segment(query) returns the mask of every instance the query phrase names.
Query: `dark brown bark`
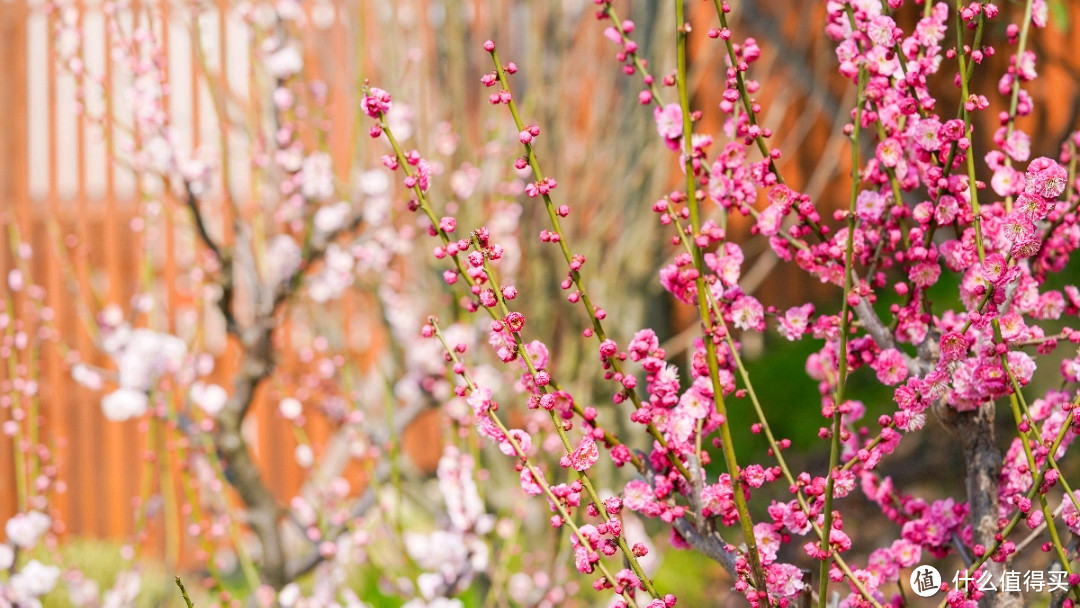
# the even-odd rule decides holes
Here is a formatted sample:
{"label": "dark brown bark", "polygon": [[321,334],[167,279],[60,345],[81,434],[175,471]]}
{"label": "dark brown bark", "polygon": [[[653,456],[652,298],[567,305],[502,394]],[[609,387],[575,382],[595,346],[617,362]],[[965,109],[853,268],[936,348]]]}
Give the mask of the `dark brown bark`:
{"label": "dark brown bark", "polygon": [[[249,235],[241,222],[233,222],[238,244],[226,250],[208,232],[200,210],[200,206],[189,185],[185,184],[187,206],[191,213],[198,238],[221,265],[216,280],[221,290],[220,309],[225,319],[227,332],[238,341],[241,349],[239,370],[234,380],[231,395],[219,417],[214,442],[227,471],[227,478],[236,489],[245,507],[245,520],[261,543],[260,569],[262,580],[277,590],[292,581],[299,570],[289,567],[283,544],[282,516],[286,513],[266,484],[250,449],[240,430],[260,384],[273,373],[275,362],[273,338],[279,312],[284,308],[302,284],[304,276],[338,237],[356,229],[362,221],[362,214],[357,214],[337,230],[325,234],[315,233],[305,247],[301,263],[295,272],[276,283],[267,284],[259,277]],[[241,320],[234,307],[235,289],[241,285],[246,288],[252,307],[249,320]]]}
{"label": "dark brown bark", "polygon": [[[999,518],[998,481],[1002,463],[1002,455],[994,440],[994,402],[984,404],[974,411],[961,412],[941,403],[935,410],[945,427],[961,444],[966,465],[965,486],[970,510],[969,514],[974,542],[989,548],[996,544],[995,535],[999,532],[998,523]],[[1009,592],[986,591],[979,603],[984,608],[1009,608],[1022,606],[1023,602],[1019,593]],[[1002,574],[1008,566],[1008,562],[1000,563],[988,560],[984,567],[995,581],[1000,580]]]}
{"label": "dark brown bark", "polygon": [[242,354],[240,369],[233,385],[233,393],[219,417],[219,426],[215,442],[228,469],[230,481],[240,496],[247,510],[246,521],[259,539],[262,546],[261,570],[264,581],[278,590],[289,582],[286,573],[286,557],[283,549],[280,525],[281,509],[276,499],[268,489],[241,433],[241,426],[259,384],[273,372],[272,345],[273,324],[264,319],[241,336]]}

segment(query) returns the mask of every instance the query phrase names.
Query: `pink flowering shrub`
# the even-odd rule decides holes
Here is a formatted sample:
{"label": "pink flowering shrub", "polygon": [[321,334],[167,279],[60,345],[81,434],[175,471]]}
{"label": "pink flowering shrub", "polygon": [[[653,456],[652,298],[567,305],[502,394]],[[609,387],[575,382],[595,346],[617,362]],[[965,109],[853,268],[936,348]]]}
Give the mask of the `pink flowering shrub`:
{"label": "pink flowering shrub", "polygon": [[[382,168],[366,168],[354,186],[337,183],[331,157],[316,145],[320,129],[301,120],[325,102],[316,87],[303,103],[295,97],[305,62],[292,37],[300,21],[285,3],[244,14],[261,43],[276,130],[255,155],[273,201],[267,225],[235,222],[230,244],[207,226],[205,192],[214,172],[203,151],[182,149],[165,112],[135,112],[142,141],[132,152],[141,171],[157,178],[187,211],[208,271],[202,278],[243,363],[229,388],[209,381],[212,362],[181,336],[132,326],[123,311],[104,310],[97,319],[102,348],[117,372],[109,381],[73,357],[72,376],[102,392],[101,407],[110,421],[155,416],[183,425],[163,399],[167,382],[184,388],[191,449],[190,479],[212,530],[202,547],[214,585],[223,577],[214,552],[235,551],[254,605],[367,606],[348,576],[365,567],[380,570],[406,606],[461,606],[466,591],[489,586],[491,602],[548,607],[574,602],[654,608],[679,606],[680,588],[666,588],[653,576],[657,550],[642,524],[663,531],[670,546],[716,562],[726,571],[726,584],[753,606],[917,606],[915,568],[934,563],[945,575],[926,591],[950,606],[1015,606],[1034,601],[1069,607],[1080,601],[1080,574],[1076,573],[1080,500],[1068,454],[1078,433],[1080,291],[1067,270],[1080,240],[1075,172],[1080,133],[1066,140],[1057,159],[1037,157],[1018,120],[1034,111],[1026,86],[1038,76],[1028,37],[1047,23],[1047,3],[1030,1],[1012,17],[993,3],[827,2],[824,28],[854,103],[843,109],[850,177],[838,201],[816,200],[782,174],[782,155],[816,152],[777,149],[756,95],[753,64],[771,51],[729,27],[730,4],[717,1],[705,32],[691,27],[681,1],[664,18],[675,30],[675,61],[654,74],[617,2],[595,1],[596,33],[615,45],[616,64],[639,88],[640,115],[679,168],[676,186],[647,206],[667,240],[648,256],[664,259],[652,281],[698,314],[686,357],[675,357],[658,329],[617,325],[601,302],[633,295],[595,291],[594,261],[568,226],[591,205],[638,205],[642,202],[581,200],[551,175],[538,148],[549,128],[530,120],[515,78],[536,66],[527,57],[505,62],[494,40],[483,44],[491,66],[473,75],[492,119],[507,123],[491,145],[507,153],[484,170],[522,180],[512,195],[533,212],[526,216],[497,205],[463,206],[486,177],[479,172],[455,171],[448,196],[440,153],[406,144],[411,124],[395,92],[365,81],[358,107]],[[280,339],[274,328],[292,304],[310,303],[306,326],[319,328],[321,307],[356,285],[374,292],[399,351],[365,385],[392,384],[391,407],[377,408],[354,388],[345,358],[317,338],[304,348],[340,446],[336,462],[331,451],[302,442],[294,458],[311,473],[311,484],[284,506],[269,491],[241,428],[259,386],[273,376]],[[373,459],[368,489],[351,488],[340,464],[387,443],[429,405],[438,408],[454,431],[439,460],[427,517],[406,520],[400,472],[391,459]],[[814,345],[803,370],[816,384],[819,399],[811,404],[760,400],[746,344],[760,335]],[[30,606],[55,586],[60,572],[13,554],[35,545],[51,524],[37,508],[10,519],[0,559],[13,574],[0,587],[0,600]],[[781,308],[747,289],[748,262],[762,250],[832,289],[833,299]],[[963,462],[963,488],[905,484],[884,472],[920,434],[945,432],[949,451],[917,462]],[[692,97],[686,42],[698,36],[725,59],[721,99]],[[147,99],[156,95],[153,32],[141,32],[116,52],[144,77],[133,92]],[[537,239],[559,262],[551,289],[520,283],[524,236]],[[778,418],[812,418],[828,463],[798,457],[792,441],[773,432]],[[578,345],[559,344],[538,327],[536,308],[563,297],[554,314],[579,327]],[[995,92],[972,91],[973,75],[994,52],[1013,57]],[[1004,97],[999,127],[985,142],[973,132],[991,94]],[[311,400],[279,398],[279,414],[300,434]],[[576,347],[591,354],[575,367],[600,381],[594,393],[558,360]],[[860,369],[892,402],[867,403],[851,376]],[[957,108],[935,97],[933,83],[944,78],[961,90]],[[1005,584],[1020,568],[1039,573],[1044,586]],[[987,28],[1005,28],[1009,44],[995,49],[981,43]],[[706,133],[700,103],[723,115],[720,132]],[[764,456],[747,460],[746,430],[768,443]],[[239,509],[216,499],[227,483],[237,490]],[[554,560],[582,576],[546,573],[542,560]],[[554,550],[540,557],[532,551],[535,538],[555,539]],[[750,429],[732,429],[738,411],[753,412]],[[82,578],[64,573],[74,596]],[[235,600],[219,587],[216,602]],[[79,605],[99,605],[96,592]]]}
{"label": "pink flowering shrub", "polygon": [[[1028,7],[1022,27],[1008,26],[1020,49],[999,90],[1013,99],[986,159],[996,200],[989,200],[976,176],[977,152],[972,146],[972,114],[988,107],[985,97],[967,91],[972,71],[992,49],[967,46],[964,36],[999,17],[996,5],[973,3],[954,14],[945,3],[928,4],[911,32],[898,27],[891,14],[902,2],[829,3],[827,34],[836,42],[841,74],[858,90],[849,125],[852,174],[849,209],[833,214],[838,226],[827,225],[815,202],[786,183],[776,163],[782,151],[768,148],[769,129],[759,125],[749,65],[762,54],[752,38],[738,45],[726,24],[727,4],[717,3],[719,25],[708,36],[724,40],[729,61],[722,111],[726,113],[724,150],[710,159],[713,136],[695,132],[696,111],[687,101],[685,41],[690,30],[677,3],[678,64],[661,89],[636,52],[631,22],[620,22],[611,3],[599,2],[598,18],[615,22],[604,34],[618,45],[626,73],[642,79],[641,104],[654,105],[653,120],[666,146],[679,153],[686,184],[652,205],[664,225],[673,228],[674,260],[660,271],[660,282],[676,299],[698,307],[701,333],[691,363],[681,369],[665,354],[652,330],[643,328],[622,348],[604,330],[605,311],[589,298],[583,260],[561,236],[561,220],[569,213],[532,149],[540,128],[524,125],[511,90],[512,75],[488,41],[495,70],[483,77],[492,105],[507,105],[525,146],[514,166],[531,169],[536,180],[525,192],[546,206],[551,223],[541,240],[558,244],[569,267],[561,286],[591,319],[582,336],[596,339],[605,378],[613,383],[612,403],[654,441],[645,452],[633,452],[603,425],[594,408],[575,408],[584,437],[575,441],[570,416],[554,412],[552,377],[526,344],[535,344],[498,274],[500,247],[482,226],[462,239],[438,223],[426,189],[400,161],[416,209],[428,215],[441,242],[435,256],[452,258],[447,284],[467,277],[470,310],[487,313],[499,360],[524,367],[520,383],[530,409],[547,409],[566,454],[558,464],[583,474],[566,493],[546,483],[537,462],[489,404],[491,389],[474,383],[460,349],[443,339],[434,316],[423,332],[441,339],[459,382],[456,391],[473,402],[481,390],[485,407],[473,409],[480,434],[513,447],[526,494],[547,494],[555,526],[570,526],[578,570],[599,575],[593,587],[617,592],[612,605],[637,605],[642,591],[657,605],[673,605],[675,597],[655,588],[611,525],[623,508],[670,524],[673,545],[694,548],[722,563],[752,605],[782,605],[813,597],[810,574],[776,558],[782,544],[802,545],[806,557],[819,563],[818,601],[825,604],[830,581],[848,588],[847,606],[904,602],[900,572],[918,564],[924,552],[940,559],[955,551],[975,576],[1000,576],[1015,558],[1016,544],[1006,538],[1021,519],[1033,530],[1050,530],[1043,552],[1054,552],[1074,592],[1078,577],[1068,567],[1073,550],[1058,533],[1052,503],[1075,510],[1074,497],[1056,464],[1080,430],[1073,418],[1074,393],[1056,392],[1055,407],[1023,394],[1037,367],[1035,356],[1051,354],[1059,340],[1080,341],[1068,326],[1049,334],[1042,324],[1078,312],[1077,287],[1047,288],[1047,276],[1064,268],[1077,242],[1070,170],[1046,156],[1030,160],[1030,140],[1014,123],[1032,108],[1021,84],[1035,77],[1033,54],[1024,48],[1030,24],[1045,7]],[[828,471],[793,471],[769,428],[770,406],[758,402],[734,332],[767,332],[771,324],[786,340],[815,339],[823,345],[806,365],[821,392],[822,438],[832,446]],[[766,237],[774,254],[840,289],[841,310],[817,311],[811,303],[780,313],[739,288],[742,247],[728,239],[724,226],[731,213],[755,216],[754,233]],[[923,430],[929,413],[958,437],[968,469],[966,495],[927,503],[904,493],[876,470],[909,433]],[[858,526],[847,526],[837,505],[858,486],[898,528],[898,537],[875,550],[866,564],[845,560]],[[738,463],[726,410],[738,400],[750,401],[759,418],[753,430],[767,434],[773,463]],[[847,396],[848,375],[863,365],[873,368],[878,383],[895,388],[895,410],[863,427],[864,404]],[[637,469],[617,505],[606,502],[590,486],[588,471],[597,462],[596,441],[601,440],[617,466]],[[963,94],[958,118],[945,117],[926,84],[952,59]],[[948,604],[1018,602],[1019,589],[969,586],[949,589]],[[927,294],[946,272],[958,274],[960,309],[936,310]],[[992,440],[998,402],[1014,420],[1017,435],[1003,460]],[[786,483],[791,499],[773,502],[756,525],[750,506],[764,484]],[[385,137],[403,157],[381,110],[371,111],[373,137]],[[630,566],[617,574],[602,568],[602,556],[616,553],[616,545]],[[881,291],[891,288],[902,300],[885,311],[875,306]],[[701,465],[721,457],[728,472],[713,481]],[[576,523],[570,512],[582,503],[581,489],[587,492],[585,515]],[[1074,163],[1070,141],[1061,162]],[[945,39],[954,26],[957,42]]]}

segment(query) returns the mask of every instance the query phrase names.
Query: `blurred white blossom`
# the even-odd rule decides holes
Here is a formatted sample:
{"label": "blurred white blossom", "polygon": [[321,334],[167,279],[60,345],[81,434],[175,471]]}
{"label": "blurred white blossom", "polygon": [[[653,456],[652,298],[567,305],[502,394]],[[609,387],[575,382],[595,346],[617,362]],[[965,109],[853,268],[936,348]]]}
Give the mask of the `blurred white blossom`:
{"label": "blurred white blossom", "polygon": [[52,524],[51,518],[47,515],[38,511],[31,511],[17,514],[8,520],[5,526],[5,530],[9,542],[18,547],[25,549],[33,548],[44,533],[48,531]]}

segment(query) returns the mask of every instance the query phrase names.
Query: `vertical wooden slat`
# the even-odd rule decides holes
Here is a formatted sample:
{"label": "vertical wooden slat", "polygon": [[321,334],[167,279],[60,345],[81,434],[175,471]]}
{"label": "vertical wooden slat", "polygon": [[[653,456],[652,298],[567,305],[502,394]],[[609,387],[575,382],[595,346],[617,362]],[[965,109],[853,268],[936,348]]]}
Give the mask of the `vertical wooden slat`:
{"label": "vertical wooden slat", "polygon": [[347,68],[350,58],[346,45],[345,16],[340,0],[335,0],[331,4],[335,13],[335,17],[329,28],[329,41],[327,52],[331,73],[326,80],[331,88],[329,115],[332,127],[329,136],[330,147],[335,175],[347,182],[351,168],[351,141],[353,133],[353,106],[352,84],[349,77],[350,73]]}
{"label": "vertical wooden slat", "polygon": [[[0,157],[6,160],[0,164],[0,196],[8,209],[12,202],[26,202],[28,190],[26,100],[25,94],[0,94],[0,111],[5,118],[4,137],[0,138]],[[25,0],[17,2],[0,2],[0,73],[0,81],[7,92],[26,91],[27,81],[26,27],[27,13]]]}
{"label": "vertical wooden slat", "polygon": [[[74,149],[76,160],[74,167],[75,174],[62,176],[68,180],[72,180],[76,183],[75,198],[76,214],[79,231],[79,246],[76,261],[76,268],[81,294],[86,298],[90,292],[91,224],[92,220],[86,188],[85,161],[85,126],[82,118],[76,118]],[[108,475],[92,463],[97,455],[91,452],[91,457],[87,459],[87,463],[91,468],[86,479],[94,482],[94,486],[105,489],[104,499],[108,501],[118,488],[111,484],[109,478],[116,475]],[[111,534],[115,528],[111,524],[112,519],[109,509],[96,509],[96,516],[94,520],[94,531],[99,534]],[[79,330],[77,342],[80,352],[87,353],[92,344],[89,336]],[[81,32],[84,24],[82,0],[78,0],[73,4],[78,12],[78,20],[76,26]],[[77,53],[80,59],[84,58],[85,44],[85,36],[81,36]],[[94,426],[98,426],[100,414],[95,411]],[[55,60],[50,62],[50,69],[59,71],[55,65]],[[106,437],[106,447],[113,443]],[[61,182],[59,178],[57,184],[58,189]],[[57,77],[67,77],[58,73]],[[60,139],[58,134],[54,141]],[[89,447],[93,451],[92,443]]]}
{"label": "vertical wooden slat", "polygon": [[[122,538],[131,533],[133,515],[131,498],[137,495],[135,480],[139,465],[137,422],[117,423],[105,420],[99,407],[92,407],[94,421],[105,443],[95,454],[103,466],[99,468],[103,472],[100,482],[108,495],[101,501],[108,535],[112,538]],[[115,168],[110,165],[105,177],[105,201],[96,201],[90,212],[102,222],[102,234],[107,235],[104,243],[94,245],[96,267],[105,267],[108,275],[108,285],[103,297],[107,304],[117,306],[127,314],[131,303],[131,294],[128,287],[137,277],[136,256],[131,253],[137,250],[137,243],[129,239],[123,214],[119,206],[115,182]],[[111,92],[118,82],[123,83],[123,76],[112,69],[111,61],[106,61],[105,81]],[[110,46],[115,42],[106,28],[103,41],[108,55]],[[106,120],[104,127],[110,137],[115,135],[111,118]],[[112,155],[116,150],[110,149],[107,154]]]}
{"label": "vertical wooden slat", "polygon": [[[128,440],[121,444],[119,458],[131,464],[129,470],[133,478],[133,491],[128,492],[128,497],[139,497],[139,511],[132,513],[130,505],[116,506],[133,515],[128,533],[147,534],[149,528],[135,529],[140,521],[140,514],[152,512],[147,502],[155,500],[159,477],[154,464],[147,459],[155,452],[154,435],[150,429],[153,424],[155,433],[159,431],[158,422],[145,419],[111,425],[114,432],[123,432]],[[136,185],[132,205],[133,213],[142,219],[141,230],[132,233],[128,248],[135,253],[124,260],[130,264],[128,276],[133,294],[155,297],[154,288],[158,286],[152,276],[145,276],[144,271],[155,266],[154,258],[160,238],[160,217],[154,218],[147,213],[152,195],[148,193],[138,170],[132,170],[132,178]],[[131,41],[140,28],[152,29],[150,10],[155,2],[134,0],[130,6],[131,21],[128,31],[123,34]],[[132,136],[134,149],[139,150],[154,133],[144,133],[138,121],[132,117]],[[144,316],[133,311],[131,316],[153,326],[156,320],[153,314]],[[122,66],[117,66],[117,73],[125,80],[120,87],[133,85]],[[135,42],[133,52],[142,56],[141,44]],[[125,311],[129,310],[130,299],[121,303]],[[156,395],[151,397],[150,407],[155,408]],[[133,105],[129,110],[133,113],[139,110]],[[145,535],[141,540],[140,547],[145,543]],[[155,299],[155,304],[160,305],[160,300]],[[155,315],[159,312],[155,306]]]}
{"label": "vertical wooden slat", "polygon": [[[68,514],[75,510],[76,494],[71,491],[69,480],[71,476],[70,456],[72,429],[69,405],[71,379],[67,374],[58,343],[43,344],[43,370],[42,411],[47,426],[42,434],[48,442],[54,442],[57,448],[52,454],[53,462],[57,467],[58,477],[64,484],[66,491],[52,496],[51,505],[62,522],[69,522]],[[49,237],[45,237],[35,251],[35,261],[38,266],[44,266],[43,284],[46,289],[46,305],[54,311],[53,328],[60,332],[60,340],[69,334],[64,326],[77,318],[71,305],[71,299],[63,297],[66,288],[63,265]],[[56,224],[55,199],[53,205],[47,208],[34,204],[36,224],[35,230],[43,235],[50,235],[49,224],[53,222],[62,236],[66,228],[61,224]],[[51,90],[55,86],[52,81],[41,83]],[[28,39],[23,41],[26,49],[30,43]]]}
{"label": "vertical wooden slat", "polygon": [[[69,452],[74,466],[67,468],[69,490],[72,494],[72,510],[67,515],[69,524],[73,529],[97,531],[98,502],[87,500],[76,508],[77,500],[88,495],[95,486],[95,475],[98,468],[94,464],[93,454],[94,432],[94,413],[80,402],[75,391],[65,394],[65,405],[68,410],[76,412],[74,424],[65,424],[63,431],[69,439]],[[61,209],[59,174],[57,159],[58,151],[61,146],[57,94],[59,74],[55,49],[51,42],[46,42],[47,115],[47,146],[48,150],[47,191],[48,211],[51,216],[61,221],[62,230],[67,231],[69,223],[61,218],[71,219],[74,215]],[[70,343],[84,356],[89,352],[84,348],[87,342],[81,330],[72,322],[64,329]],[[58,23],[57,14],[53,12],[49,14],[46,39],[50,40]],[[86,252],[86,234],[80,231],[74,252]],[[74,321],[69,307],[65,306],[61,313],[65,321]],[[76,254],[75,267],[82,269],[84,265]],[[81,290],[75,293],[68,293],[68,299],[82,296]],[[94,359],[86,357],[88,363]],[[72,341],[71,336],[79,336]]]}
{"label": "vertical wooden slat", "polygon": [[[178,278],[176,219],[182,209],[170,204],[163,215],[165,235],[164,241],[166,294],[167,332],[176,335],[178,327],[177,320],[185,311],[177,288]],[[156,465],[162,469],[160,480],[163,503],[180,495],[176,482],[179,473],[176,464],[174,450],[159,448],[172,444],[177,436],[165,423],[160,427],[161,439],[158,447],[159,461]],[[175,568],[183,544],[183,523],[174,519],[162,521],[160,539],[155,539],[163,542],[164,552],[168,567]],[[160,23],[158,28],[160,49],[165,59],[161,62],[162,82],[171,82],[169,65],[169,26],[170,14],[168,1],[158,4]],[[179,518],[179,504],[165,504],[165,514],[170,518]],[[172,389],[172,400],[177,403],[183,403],[185,396],[182,391]],[[171,93],[167,88],[163,93],[162,108],[169,108]],[[172,197],[168,192],[165,197]],[[175,547],[170,543],[178,543]],[[171,482],[171,487],[165,486]]]}
{"label": "vertical wooden slat", "polygon": [[[6,117],[0,128],[0,163],[0,208],[24,210],[29,207],[27,148],[27,105],[26,94],[0,94],[0,116]],[[26,18],[28,13],[25,1],[12,2],[0,2],[0,86],[2,91],[17,92],[27,90]],[[13,443],[9,437],[2,437],[0,441],[0,517],[6,518],[17,510]],[[8,246],[0,256],[4,263],[0,266],[5,282],[8,271],[15,265]],[[10,414],[1,413],[0,421],[10,420]],[[7,230],[6,221],[0,221],[0,230]],[[5,368],[0,377],[10,381]],[[3,216],[3,220],[14,219]]]}
{"label": "vertical wooden slat", "polygon": [[[131,252],[130,242],[120,234],[124,214],[120,210],[116,185],[115,148],[113,143],[116,133],[112,115],[106,115],[102,126],[106,140],[107,163],[104,178],[104,201],[100,204],[104,212],[103,233],[105,237],[103,245],[104,263],[108,278],[106,301],[126,309],[131,299],[127,285],[134,278],[134,274],[124,272],[123,260],[125,251]],[[125,525],[121,533],[129,532],[131,515],[130,490],[134,485],[130,482],[139,461],[126,460],[124,444],[134,444],[129,435],[125,437],[120,433],[132,429],[121,429],[117,424],[106,422],[102,429],[105,442],[103,459],[105,466],[113,470],[113,487],[122,489],[128,496],[107,498],[108,509],[124,517]],[[109,92],[113,90],[115,74],[110,56],[113,37],[106,23],[102,40],[105,56],[103,76]],[[117,466],[117,459],[123,459],[123,466]],[[95,410],[95,418],[100,419],[100,414]]]}

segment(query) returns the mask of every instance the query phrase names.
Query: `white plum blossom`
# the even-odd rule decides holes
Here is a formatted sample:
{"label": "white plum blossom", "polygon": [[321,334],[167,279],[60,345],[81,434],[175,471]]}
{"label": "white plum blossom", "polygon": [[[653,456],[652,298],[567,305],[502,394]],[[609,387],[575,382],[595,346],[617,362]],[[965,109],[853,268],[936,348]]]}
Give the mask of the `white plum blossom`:
{"label": "white plum blossom", "polygon": [[279,404],[279,412],[286,420],[294,420],[300,416],[303,411],[303,407],[300,401],[292,397],[288,397],[281,400]]}
{"label": "white plum blossom", "polygon": [[314,301],[324,303],[341,295],[353,283],[353,271],[355,264],[355,259],[349,251],[333,242],[326,250],[324,257],[324,269],[309,280],[308,292]]}
{"label": "white plum blossom", "polygon": [[346,588],[340,592],[340,594],[344,603],[344,608],[370,608],[370,605],[362,601],[352,589]]}
{"label": "white plum blossom", "polygon": [[[494,518],[485,512],[473,475],[474,461],[470,455],[461,453],[455,446],[447,446],[438,466],[439,487],[444,496],[450,520],[448,529],[434,531],[429,534],[405,533],[405,549],[425,572],[416,578],[420,593],[424,601],[433,602],[452,594],[469,584],[477,572],[483,572],[489,565],[489,548],[480,536],[494,529]],[[425,603],[409,604],[419,606],[439,606],[455,604]]]}
{"label": "white plum blossom", "polygon": [[79,28],[72,25],[74,24],[65,24],[55,33],[55,44],[58,56],[68,58],[74,56],[80,49],[82,38],[82,34]]}
{"label": "white plum blossom", "polygon": [[192,385],[190,391],[191,397],[194,402],[209,415],[213,417],[218,415],[224,407],[228,399],[228,395],[225,389],[219,385],[214,383],[207,384],[202,382],[197,382]]}
{"label": "white plum blossom", "polygon": [[54,588],[60,575],[60,569],[54,566],[46,566],[35,559],[29,561],[16,573],[8,579],[8,588],[5,595],[10,595],[12,603],[23,608],[40,608],[42,604],[39,598],[48,593]]}
{"label": "white plum blossom", "polygon": [[476,536],[462,533],[458,531],[437,530],[429,534],[405,533],[406,550],[419,566],[427,571],[422,591],[426,599],[433,599],[437,596],[451,594],[455,586],[467,584],[476,572],[483,571],[488,566],[489,560],[488,546]]}
{"label": "white plum blossom", "polygon": [[318,209],[314,215],[313,222],[316,232],[323,234],[329,234],[344,227],[346,220],[348,219],[351,208],[351,204],[346,201],[341,201],[335,204],[324,206]]}
{"label": "white plum blossom", "polygon": [[390,179],[385,171],[377,170],[372,169],[364,172],[358,176],[357,183],[361,193],[371,197],[380,196],[386,194],[390,187]]}
{"label": "white plum blossom", "polygon": [[117,364],[120,387],[144,392],[152,389],[158,378],[165,373],[175,373],[181,369],[187,354],[187,345],[178,337],[141,328],[131,329],[126,326],[120,326],[105,342],[105,349]]}
{"label": "white plum blossom", "polygon": [[12,269],[8,274],[8,286],[13,291],[21,291],[25,283],[22,271],[17,269]]}
{"label": "white plum blossom", "polygon": [[278,603],[285,608],[289,608],[295,605],[300,598],[301,594],[301,590],[298,584],[294,582],[282,588],[278,595]]}
{"label": "white plum blossom", "polygon": [[444,497],[451,525],[458,530],[478,529],[482,534],[493,527],[493,517],[486,513],[473,476],[474,461],[471,455],[461,453],[455,446],[447,446],[438,464],[437,474],[439,481],[439,488]]}
{"label": "white plum blossom", "polygon": [[120,387],[102,398],[101,405],[105,418],[116,423],[139,417],[146,412],[148,405],[148,395],[143,391]]}
{"label": "white plum blossom", "polygon": [[293,397],[285,397],[278,405],[278,409],[281,413],[282,417],[288,420],[295,420],[300,417],[300,414],[303,414],[303,405]]}
{"label": "white plum blossom", "polygon": [[302,167],[304,159],[302,146],[295,144],[284,149],[278,150],[274,155],[275,162],[285,171],[291,173],[299,172]]}
{"label": "white plum blossom", "polygon": [[210,190],[213,173],[213,163],[205,157],[210,153],[203,149],[186,158],[180,159],[178,169],[186,185],[196,197],[201,196]]}
{"label": "white plum blossom", "polygon": [[271,240],[266,250],[266,271],[267,279],[271,284],[276,285],[290,277],[299,269],[302,261],[302,253],[300,247],[290,235],[279,234]]}
{"label": "white plum blossom", "polygon": [[103,596],[102,601],[101,608],[125,608],[134,604],[138,596],[141,589],[141,576],[137,571],[127,570],[122,572],[118,575],[113,587],[106,591]]}
{"label": "white plum blossom", "polygon": [[66,582],[68,598],[72,605],[78,608],[88,608],[95,607],[100,605],[100,591],[97,583],[93,580],[86,577],[80,572],[72,570],[65,573],[64,577]]}
{"label": "white plum blossom", "polygon": [[303,68],[303,58],[300,52],[296,46],[290,44],[281,47],[269,53],[264,62],[265,68],[270,75],[278,79],[286,79],[300,72]]}
{"label": "white plum blossom", "polygon": [[49,516],[38,511],[30,511],[17,514],[8,520],[5,526],[5,532],[10,543],[18,547],[25,549],[33,548],[43,534],[49,530],[53,523]]}
{"label": "white plum blossom", "polygon": [[324,152],[314,152],[304,159],[302,167],[302,175],[301,192],[305,198],[312,200],[327,200],[334,196],[334,176],[331,156]]}
{"label": "white plum blossom", "polygon": [[314,462],[314,454],[311,447],[305,444],[301,444],[296,447],[294,454],[295,460],[299,466],[306,469],[311,467]]}
{"label": "white plum blossom", "polygon": [[436,530],[429,534],[413,533],[405,533],[405,540],[406,549],[420,567],[430,570],[437,570],[447,567],[452,569],[454,564],[464,564],[468,558],[466,546],[461,542],[460,535],[450,531]]}
{"label": "white plum blossom", "polygon": [[[152,390],[161,376],[167,373],[175,373],[181,370],[187,357],[187,346],[183,340],[175,336],[142,328],[133,329],[126,324],[119,324],[103,341],[104,349],[118,366],[119,388],[102,398],[101,405],[106,418],[112,421],[122,421],[141,416],[146,411],[148,404],[148,392]],[[86,369],[72,373],[87,380],[92,379],[92,371]]]}
{"label": "white plum blossom", "polygon": [[82,363],[76,363],[72,368],[71,373],[73,380],[80,385],[93,390],[100,390],[104,383],[101,376],[97,371]]}
{"label": "white plum blossom", "polygon": [[398,102],[393,104],[386,116],[388,125],[399,141],[405,141],[409,139],[413,132],[413,128],[412,124],[414,120],[413,111],[410,105]]}
{"label": "white plum blossom", "polygon": [[524,572],[516,572],[510,576],[507,585],[507,590],[511,599],[518,604],[525,605],[532,605],[536,604],[539,594],[543,589],[539,587],[533,577]]}
{"label": "white plum blossom", "polygon": [[174,146],[163,136],[157,135],[150,138],[143,143],[143,148],[144,162],[153,170],[163,175],[171,173],[175,165]]}
{"label": "white plum blossom", "polygon": [[404,604],[402,608],[463,608],[464,604],[461,600],[444,598],[439,597],[428,601],[419,598],[415,598]]}

